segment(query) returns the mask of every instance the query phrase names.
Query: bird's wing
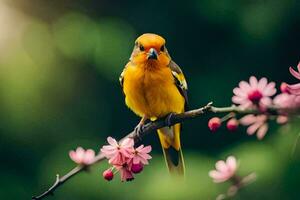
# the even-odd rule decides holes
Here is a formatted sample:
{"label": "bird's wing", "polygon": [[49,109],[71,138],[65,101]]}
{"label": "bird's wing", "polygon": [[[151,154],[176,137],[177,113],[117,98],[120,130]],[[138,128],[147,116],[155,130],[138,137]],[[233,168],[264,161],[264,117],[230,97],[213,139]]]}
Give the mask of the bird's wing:
{"label": "bird's wing", "polygon": [[124,73],[125,67],[119,77],[119,82],[123,90],[124,75]]}
{"label": "bird's wing", "polygon": [[181,94],[184,97],[185,101],[185,110],[187,110],[188,102],[187,90],[188,90],[187,82],[186,81],[183,73],[179,66],[173,61],[171,60],[169,64],[169,66],[172,72],[173,76],[175,79],[175,83]]}
{"label": "bird's wing", "polygon": [[125,95],[123,90],[124,76],[125,71],[129,63],[127,63],[124,68],[122,72],[119,77],[119,82],[121,86],[124,96]]}

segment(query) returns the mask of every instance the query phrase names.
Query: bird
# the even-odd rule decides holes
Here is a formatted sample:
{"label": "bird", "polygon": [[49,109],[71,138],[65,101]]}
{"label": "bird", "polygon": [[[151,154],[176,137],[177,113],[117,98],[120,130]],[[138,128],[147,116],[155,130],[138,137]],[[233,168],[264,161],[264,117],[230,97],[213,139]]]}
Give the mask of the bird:
{"label": "bird", "polygon": [[157,130],[168,170],[171,174],[180,176],[184,175],[185,169],[183,155],[180,140],[180,134],[182,126],[180,123],[171,126],[170,120],[174,114],[183,113],[187,109],[188,101],[187,93],[188,87],[185,77],[181,69],[171,58],[166,47],[166,41],[162,36],[152,33],[145,33],[138,37],[135,41],[133,50],[129,60],[122,72],[119,79],[125,98],[125,104],[137,115],[142,118],[135,129],[138,135],[147,119],[153,121],[160,118],[166,118],[167,126]]}

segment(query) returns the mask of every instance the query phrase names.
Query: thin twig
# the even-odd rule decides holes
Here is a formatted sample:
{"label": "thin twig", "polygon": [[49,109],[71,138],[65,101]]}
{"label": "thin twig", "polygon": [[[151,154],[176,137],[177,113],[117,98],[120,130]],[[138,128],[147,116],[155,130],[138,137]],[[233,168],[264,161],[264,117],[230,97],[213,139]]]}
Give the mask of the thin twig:
{"label": "thin twig", "polygon": [[[205,106],[197,109],[188,111],[178,114],[174,114],[170,120],[169,118],[169,125],[173,125],[185,121],[185,120],[195,118],[203,114],[208,113],[224,113],[231,112],[245,114],[257,114],[261,111],[257,110],[242,109],[236,106],[224,107],[216,107],[212,106],[212,101]],[[65,175],[61,177],[57,174],[56,180],[52,186],[40,195],[31,197],[34,200],[39,200],[44,198],[50,195],[53,195],[54,191],[61,185],[74,176],[79,173],[83,171],[90,166],[95,164],[104,160],[105,158],[103,154],[99,152],[96,156],[91,164],[85,166],[79,165],[74,168]],[[120,141],[126,138],[133,138],[135,142],[138,142],[140,139],[148,134],[168,125],[164,117],[155,121],[151,122],[145,124],[141,129],[142,130],[138,136],[134,130],[121,139]]]}

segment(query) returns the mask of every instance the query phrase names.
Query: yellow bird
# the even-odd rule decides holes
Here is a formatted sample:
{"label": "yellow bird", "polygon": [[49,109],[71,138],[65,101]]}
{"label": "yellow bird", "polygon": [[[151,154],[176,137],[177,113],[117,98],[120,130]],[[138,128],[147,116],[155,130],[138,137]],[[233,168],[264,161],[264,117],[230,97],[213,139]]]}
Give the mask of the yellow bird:
{"label": "yellow bird", "polygon": [[[175,62],[171,58],[165,45],[165,39],[159,35],[148,33],[146,33],[137,38],[135,42],[134,48],[129,61],[120,76],[120,81],[125,97],[125,103],[132,111],[142,118],[139,124],[136,128],[137,133],[139,133],[141,127],[146,120],[155,120],[155,119],[168,116],[167,119],[175,113],[180,113],[184,112],[187,105],[187,84],[183,72]],[[167,165],[169,171],[173,174],[184,174],[184,162],[181,148],[180,139],[181,124],[175,124],[175,125],[159,129],[158,133]]]}

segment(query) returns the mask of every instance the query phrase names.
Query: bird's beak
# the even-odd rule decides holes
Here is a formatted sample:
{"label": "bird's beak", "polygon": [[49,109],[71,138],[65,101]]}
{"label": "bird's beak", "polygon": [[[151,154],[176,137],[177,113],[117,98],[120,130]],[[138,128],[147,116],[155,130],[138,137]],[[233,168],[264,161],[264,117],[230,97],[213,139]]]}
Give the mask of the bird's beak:
{"label": "bird's beak", "polygon": [[150,60],[148,59],[153,59],[157,60],[158,55],[157,51],[153,48],[151,48],[148,53],[147,59]]}

